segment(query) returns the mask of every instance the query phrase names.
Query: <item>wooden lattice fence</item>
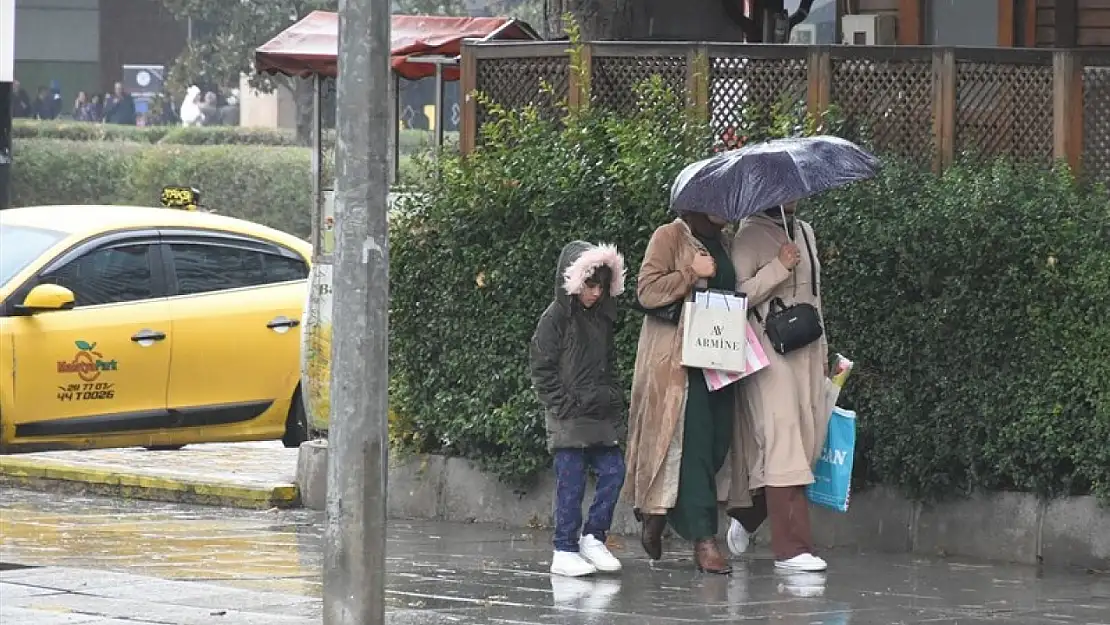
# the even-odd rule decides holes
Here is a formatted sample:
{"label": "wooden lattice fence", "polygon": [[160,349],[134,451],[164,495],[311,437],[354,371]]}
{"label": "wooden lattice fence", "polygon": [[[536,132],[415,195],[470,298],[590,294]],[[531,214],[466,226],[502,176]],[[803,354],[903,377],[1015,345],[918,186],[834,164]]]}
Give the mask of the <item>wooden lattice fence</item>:
{"label": "wooden lattice fence", "polygon": [[[743,109],[750,104],[769,107],[785,99],[801,103],[817,114],[835,104],[881,153],[917,160],[941,169],[963,153],[988,157],[1007,156],[1048,164],[1059,158],[1095,177],[1110,182],[1110,53],[1074,50],[846,46],[820,47],[725,44],[598,42],[582,45],[573,54],[567,42],[467,44],[463,53],[463,91],[477,91],[507,109],[536,104],[543,114],[554,115],[562,103],[577,107],[587,96],[593,105],[628,114],[636,105],[634,87],[655,74],[704,114],[719,138],[740,124]],[[477,128],[488,117],[471,97],[463,105],[462,149],[474,148]]]}
{"label": "wooden lattice fence", "polygon": [[1100,179],[1110,186],[1110,61],[1102,66],[1087,66],[1084,72],[1084,145],[1083,160],[1085,171]]}

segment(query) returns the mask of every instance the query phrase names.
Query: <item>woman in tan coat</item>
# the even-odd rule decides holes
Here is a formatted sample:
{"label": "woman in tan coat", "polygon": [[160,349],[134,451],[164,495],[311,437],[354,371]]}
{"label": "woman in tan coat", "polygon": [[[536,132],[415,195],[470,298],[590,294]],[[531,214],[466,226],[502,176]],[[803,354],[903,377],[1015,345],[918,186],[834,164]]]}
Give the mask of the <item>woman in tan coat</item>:
{"label": "woman in tan coat", "polygon": [[781,356],[774,350],[760,321],[766,319],[771,301],[778,297],[788,306],[798,303],[812,304],[823,317],[820,293],[820,267],[812,226],[794,217],[796,205],[788,205],[751,216],[742,222],[733,241],[732,256],[738,272],[740,288],[749,297],[750,323],[758,323],[757,332],[770,361],[769,367],[738,382],[740,396],[739,432],[733,443],[742,447],[735,458],[747,464],[748,487],[753,494],[751,505],[729,510],[734,520],[728,535],[730,551],[737,554],[746,550],[749,536],[769,517],[776,568],[803,571],[824,571],[827,563],[814,555],[805,486],[814,482],[812,470],[823,443],[830,414],[826,404],[825,382],[828,372],[828,350],[826,337]]}
{"label": "woman in tan coat", "polygon": [[[627,466],[624,495],[631,502],[642,527],[642,545],[653,560],[662,556],[662,534],[668,522],[680,536],[694,543],[697,567],[706,572],[727,574],[731,570],[716,543],[718,511],[716,477],[728,455],[733,436],[736,402],[732,386],[710,393],[701,370],[681,366],[682,338],[680,325],[647,314],[639,338],[630,409]],[[700,281],[710,288],[732,291],[736,287],[736,275],[722,231],[725,221],[692,212],[656,230],[649,243],[637,282],[638,303],[649,310],[684,301]]]}

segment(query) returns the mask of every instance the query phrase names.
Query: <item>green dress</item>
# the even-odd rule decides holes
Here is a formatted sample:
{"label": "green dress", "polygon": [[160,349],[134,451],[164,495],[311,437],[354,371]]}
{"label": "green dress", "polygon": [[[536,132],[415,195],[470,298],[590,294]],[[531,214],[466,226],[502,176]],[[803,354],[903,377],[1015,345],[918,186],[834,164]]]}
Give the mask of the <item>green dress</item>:
{"label": "green dress", "polygon": [[[678,492],[675,507],[669,511],[668,519],[675,531],[685,540],[696,541],[716,536],[718,529],[718,516],[716,476],[723,465],[731,444],[734,410],[734,384],[714,392],[709,391],[701,369],[688,369],[688,385]],[[736,286],[736,272],[728,253],[720,240],[699,238],[714,258],[717,268],[717,274],[708,280],[708,288],[732,292]]]}

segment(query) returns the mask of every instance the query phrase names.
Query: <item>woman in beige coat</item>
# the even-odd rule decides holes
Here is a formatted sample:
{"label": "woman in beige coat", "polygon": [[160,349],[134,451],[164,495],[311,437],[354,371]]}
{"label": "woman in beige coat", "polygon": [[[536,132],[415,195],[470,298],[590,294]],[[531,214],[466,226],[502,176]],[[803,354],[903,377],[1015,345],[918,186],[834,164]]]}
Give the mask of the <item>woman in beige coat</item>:
{"label": "woman in beige coat", "polygon": [[728,535],[729,550],[737,554],[747,549],[748,537],[769,517],[776,568],[803,571],[823,571],[828,565],[814,554],[805,487],[814,481],[812,470],[825,438],[829,418],[824,385],[828,370],[828,350],[826,337],[783,355],[775,352],[760,321],[766,318],[771,301],[778,297],[788,306],[798,303],[812,304],[823,317],[820,293],[820,270],[815,237],[811,225],[795,218],[795,204],[753,215],[742,222],[731,246],[741,289],[749,297],[750,323],[758,323],[757,334],[771,363],[766,369],[739,381],[740,411],[734,459],[747,466],[748,487],[753,495],[751,505],[730,509],[733,522]]}
{"label": "woman in beige coat", "polygon": [[[736,403],[733,386],[710,393],[701,370],[681,366],[682,339],[681,326],[647,314],[644,320],[639,340],[630,407],[625,494],[643,525],[641,541],[650,558],[659,559],[662,554],[661,536],[668,522],[679,535],[693,543],[695,560],[701,571],[725,574],[731,570],[716,543],[718,513],[716,476],[727,459],[733,437]],[[721,233],[725,221],[692,212],[656,230],[650,241],[637,279],[639,303],[650,310],[685,300],[699,282],[710,288],[732,291],[736,286],[736,273],[729,255],[729,247]]]}

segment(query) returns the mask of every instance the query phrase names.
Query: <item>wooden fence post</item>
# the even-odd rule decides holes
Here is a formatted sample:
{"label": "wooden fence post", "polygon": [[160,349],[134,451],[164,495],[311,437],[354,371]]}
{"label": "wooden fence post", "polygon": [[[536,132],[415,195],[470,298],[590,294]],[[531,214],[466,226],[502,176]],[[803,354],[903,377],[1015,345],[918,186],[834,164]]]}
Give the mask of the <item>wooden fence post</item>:
{"label": "wooden fence post", "polygon": [[1059,50],[1054,53],[1054,157],[1059,160],[1064,160],[1075,174],[1079,175],[1082,162],[1084,130],[1083,60],[1080,52],[1073,50]]}
{"label": "wooden fence post", "polygon": [[808,53],[807,67],[808,71],[808,111],[814,117],[818,124],[822,123],[824,115],[830,106],[831,94],[832,66],[829,48],[824,46],[810,46]]}
{"label": "wooden fence post", "polygon": [[712,121],[709,100],[710,78],[710,63],[708,45],[694,45],[687,50],[686,77],[687,104],[693,114],[701,121]]}
{"label": "wooden fence post", "polygon": [[471,153],[476,146],[477,124],[477,103],[475,99],[475,93],[477,89],[477,59],[475,55],[475,46],[464,41],[461,52],[460,87],[459,96],[462,102],[462,114],[460,122],[460,152],[465,155]]}
{"label": "wooden fence post", "polygon": [[933,89],[934,93],[933,116],[935,149],[933,166],[935,172],[940,173],[953,163],[955,154],[957,101],[958,96],[957,71],[954,48],[939,48],[933,51]]}
{"label": "wooden fence post", "polygon": [[592,46],[588,43],[582,43],[566,50],[569,57],[570,69],[568,80],[568,105],[571,110],[579,110],[587,106],[590,101],[590,91],[592,79]]}

